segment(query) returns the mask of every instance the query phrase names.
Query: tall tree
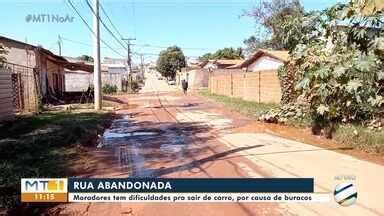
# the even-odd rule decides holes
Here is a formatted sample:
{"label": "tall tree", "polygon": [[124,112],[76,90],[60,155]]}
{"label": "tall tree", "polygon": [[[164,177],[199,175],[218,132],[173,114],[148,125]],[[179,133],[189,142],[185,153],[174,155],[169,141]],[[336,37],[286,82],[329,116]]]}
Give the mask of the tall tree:
{"label": "tall tree", "polygon": [[157,61],[157,69],[161,74],[163,76],[169,78],[174,79],[177,71],[186,66],[186,59],[184,55],[182,50],[178,47],[176,46],[171,46],[173,47],[169,47],[165,50],[161,51],[159,57]]}
{"label": "tall tree", "polygon": [[259,48],[286,49],[290,50],[297,45],[297,41],[291,40],[287,40],[287,28],[291,29],[290,36],[300,38],[302,33],[292,26],[287,26],[288,23],[292,23],[291,20],[298,20],[295,18],[304,16],[304,9],[300,4],[298,0],[287,1],[285,0],[279,0],[267,1],[263,0],[261,4],[246,12],[245,15],[252,17],[255,21],[257,25],[262,27],[261,31],[265,31],[271,36],[266,38],[258,38],[257,36],[253,36],[245,40],[244,42],[247,47],[247,50],[254,50]]}
{"label": "tall tree", "polygon": [[202,56],[199,57],[199,60],[202,61],[206,60],[225,59],[240,59],[244,58],[244,50],[241,48],[236,48],[229,47],[231,48],[225,48],[217,50],[215,53],[207,53]]}

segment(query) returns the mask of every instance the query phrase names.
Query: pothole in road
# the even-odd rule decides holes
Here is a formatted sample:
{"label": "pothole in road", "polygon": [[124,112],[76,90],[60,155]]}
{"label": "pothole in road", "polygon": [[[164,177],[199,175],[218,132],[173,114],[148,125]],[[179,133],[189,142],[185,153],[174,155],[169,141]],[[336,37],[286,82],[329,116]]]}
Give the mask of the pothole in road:
{"label": "pothole in road", "polygon": [[181,145],[167,144],[163,144],[165,145],[161,145],[160,149],[162,152],[171,153],[177,153],[185,149],[185,146]]}
{"label": "pothole in road", "polygon": [[152,139],[155,137],[159,136],[164,133],[166,133],[162,130],[156,129],[134,130],[128,127],[129,128],[119,128],[109,129],[105,131],[100,142],[99,143],[98,147],[102,147],[108,145],[117,145],[122,144],[133,143],[136,141]]}

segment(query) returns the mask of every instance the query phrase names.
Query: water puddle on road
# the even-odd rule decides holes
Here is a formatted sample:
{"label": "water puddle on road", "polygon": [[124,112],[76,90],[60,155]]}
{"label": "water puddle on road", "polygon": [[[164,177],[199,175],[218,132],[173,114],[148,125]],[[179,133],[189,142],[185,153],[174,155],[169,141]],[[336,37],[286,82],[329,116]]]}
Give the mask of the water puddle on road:
{"label": "water puddle on road", "polygon": [[142,124],[142,122],[138,122],[129,115],[127,115],[113,121],[110,128],[106,130],[100,138],[98,148],[108,148],[113,151],[120,168],[130,176],[141,177],[147,177],[151,175],[152,170],[151,166],[153,162],[160,163],[167,161],[171,158],[175,160],[182,160],[185,156],[185,152],[195,145],[192,145],[191,130],[196,129],[192,127],[180,126],[172,123],[150,124]]}
{"label": "water puddle on road", "polygon": [[108,131],[106,132],[105,132],[103,136],[105,138],[103,139],[120,138],[128,137],[139,136],[152,136],[157,135],[160,133],[152,132],[136,132],[120,133],[116,133]]}
{"label": "water puddle on road", "polygon": [[166,153],[178,153],[184,150],[185,148],[185,146],[180,145],[164,144],[165,145],[161,145],[160,150]]}
{"label": "water puddle on road", "polygon": [[136,143],[137,140],[141,140],[152,139],[157,136],[161,135],[164,131],[157,129],[142,129],[142,127],[135,125],[128,115],[127,115],[113,121],[110,128],[106,130],[100,138],[98,145],[99,148],[106,146],[120,145],[125,144],[127,145],[131,143]]}

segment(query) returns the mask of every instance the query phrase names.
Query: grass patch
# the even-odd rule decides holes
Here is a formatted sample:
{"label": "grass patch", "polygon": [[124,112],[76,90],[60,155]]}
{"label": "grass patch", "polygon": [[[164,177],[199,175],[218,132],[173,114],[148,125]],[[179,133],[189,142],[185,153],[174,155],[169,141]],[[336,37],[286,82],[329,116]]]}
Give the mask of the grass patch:
{"label": "grass patch", "polygon": [[241,113],[246,114],[246,115],[258,118],[259,117],[266,112],[272,109],[276,109],[280,106],[278,104],[268,103],[261,103],[249,101],[246,101],[242,99],[238,98],[233,98],[231,97],[214,94],[213,94],[206,90],[202,91],[198,93],[203,96],[211,99],[217,102],[223,103],[226,106]]}
{"label": "grass patch", "polygon": [[337,129],[335,135],[335,139],[339,142],[350,146],[355,147],[366,152],[372,152],[382,154],[384,153],[384,131],[382,130],[377,131],[365,127],[360,125],[355,125],[350,124],[346,125],[340,125]]}
{"label": "grass patch", "polygon": [[20,190],[20,178],[27,177],[33,178],[54,177],[64,177],[72,175],[71,164],[77,157],[79,153],[78,145],[88,145],[93,143],[98,133],[102,131],[109,123],[111,118],[111,114],[91,112],[73,113],[60,111],[62,112],[45,112],[39,115],[26,117],[21,117],[11,122],[6,122],[0,126],[0,171],[0,208],[12,208],[20,206],[19,196]]}

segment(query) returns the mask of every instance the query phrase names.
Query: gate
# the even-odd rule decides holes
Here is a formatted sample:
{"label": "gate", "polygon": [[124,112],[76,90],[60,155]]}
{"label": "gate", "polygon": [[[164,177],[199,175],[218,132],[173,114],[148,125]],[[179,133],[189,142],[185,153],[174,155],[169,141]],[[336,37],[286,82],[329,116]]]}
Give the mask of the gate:
{"label": "gate", "polygon": [[39,93],[40,95],[39,86],[39,75],[34,68],[16,64],[6,62],[4,67],[11,71],[12,81],[12,90],[13,104],[17,112],[37,112],[39,108]]}

